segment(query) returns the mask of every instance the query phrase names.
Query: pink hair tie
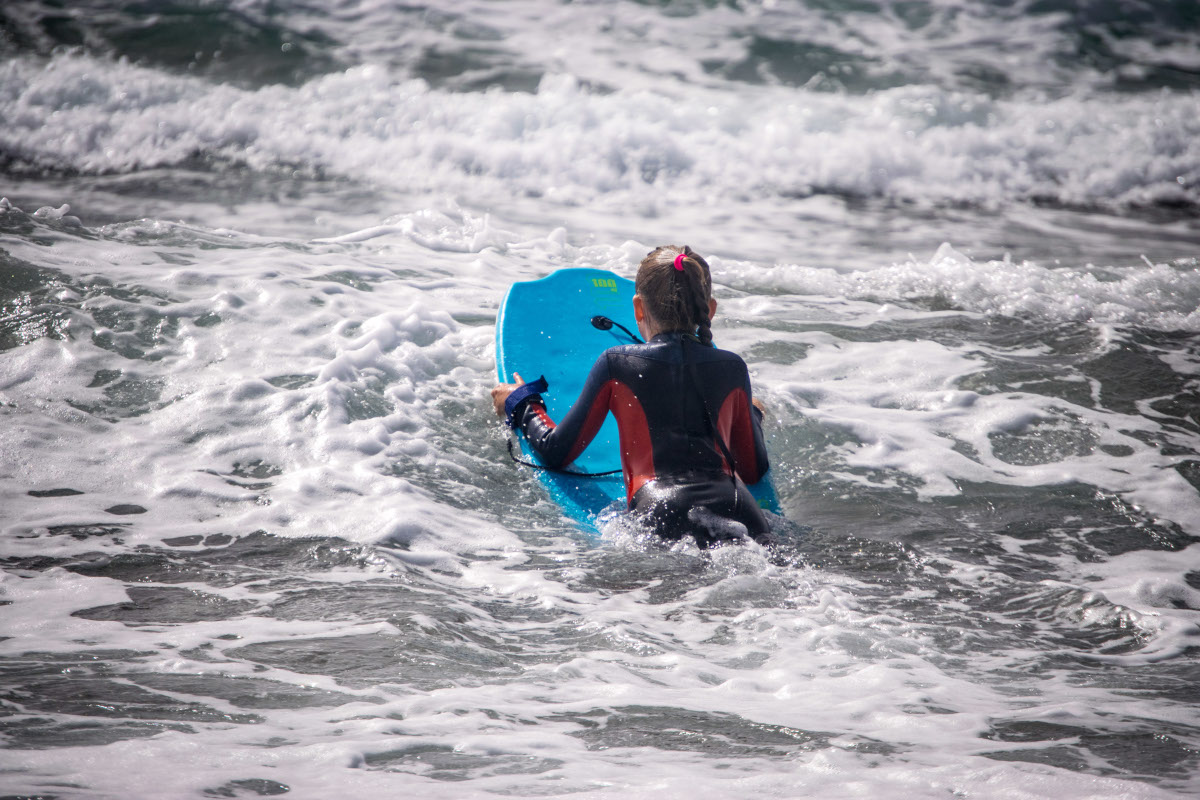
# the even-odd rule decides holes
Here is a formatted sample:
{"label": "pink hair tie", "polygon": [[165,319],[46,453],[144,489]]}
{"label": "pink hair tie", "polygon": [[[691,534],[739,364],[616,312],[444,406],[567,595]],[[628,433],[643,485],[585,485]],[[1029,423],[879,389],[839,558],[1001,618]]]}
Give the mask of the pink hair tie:
{"label": "pink hair tie", "polygon": [[675,258],[673,263],[675,269],[682,272],[684,268],[682,263],[686,256],[684,253],[679,253]]}

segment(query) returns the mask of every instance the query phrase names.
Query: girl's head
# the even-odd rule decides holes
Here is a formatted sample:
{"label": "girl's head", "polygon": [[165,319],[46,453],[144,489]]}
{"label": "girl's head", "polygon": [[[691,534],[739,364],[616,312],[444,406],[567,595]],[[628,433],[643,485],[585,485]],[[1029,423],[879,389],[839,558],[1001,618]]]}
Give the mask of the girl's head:
{"label": "girl's head", "polygon": [[711,295],[711,277],[708,265],[703,258],[686,246],[680,247],[671,245],[660,247],[648,254],[641,262],[636,276],[635,289],[644,309],[660,332],[681,331],[688,333],[695,333],[703,344],[708,345],[712,340],[710,320],[715,307]]}

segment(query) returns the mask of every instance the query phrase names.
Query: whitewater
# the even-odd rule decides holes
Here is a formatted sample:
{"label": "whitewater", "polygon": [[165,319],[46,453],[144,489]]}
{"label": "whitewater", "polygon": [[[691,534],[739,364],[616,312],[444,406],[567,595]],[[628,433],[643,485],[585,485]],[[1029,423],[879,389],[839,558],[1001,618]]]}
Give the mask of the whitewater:
{"label": "whitewater", "polygon": [[[34,0],[0,9],[0,796],[18,797],[466,797],[1177,798],[1200,792],[1200,52],[1200,20],[1188,3],[1066,2],[470,2],[448,6],[370,0],[169,2],[152,9],[99,0],[63,7]],[[512,464],[491,406],[496,312],[509,285],[567,267],[605,268],[628,277],[653,246],[688,243],[712,264],[718,344],[742,354],[768,411],[764,427],[782,507],[776,549],[657,542],[616,514],[590,534],[567,521],[527,469]]]}

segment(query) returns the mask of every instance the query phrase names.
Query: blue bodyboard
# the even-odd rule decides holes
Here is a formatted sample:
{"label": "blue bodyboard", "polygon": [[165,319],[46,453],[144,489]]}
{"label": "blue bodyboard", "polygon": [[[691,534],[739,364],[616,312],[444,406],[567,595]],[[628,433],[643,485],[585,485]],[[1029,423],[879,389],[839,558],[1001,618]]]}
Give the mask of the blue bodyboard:
{"label": "blue bodyboard", "polygon": [[[577,398],[592,366],[606,348],[631,342],[616,326],[606,332],[593,327],[590,320],[595,315],[603,315],[636,332],[632,306],[634,282],[606,270],[571,268],[556,271],[543,279],[514,283],[502,303],[496,327],[496,362],[499,381],[513,383],[517,372],[528,382],[544,374],[550,387],[543,395],[550,418],[561,421]],[[624,509],[626,496],[622,474],[599,477],[577,477],[561,472],[537,471],[536,476],[565,514],[586,531],[596,533],[597,516],[607,509]],[[568,469],[581,472],[595,473],[621,469],[617,424],[610,413],[592,442]],[[769,473],[750,488],[762,508],[780,514],[778,501]],[[522,435],[518,434],[523,452],[534,464],[538,461]]]}

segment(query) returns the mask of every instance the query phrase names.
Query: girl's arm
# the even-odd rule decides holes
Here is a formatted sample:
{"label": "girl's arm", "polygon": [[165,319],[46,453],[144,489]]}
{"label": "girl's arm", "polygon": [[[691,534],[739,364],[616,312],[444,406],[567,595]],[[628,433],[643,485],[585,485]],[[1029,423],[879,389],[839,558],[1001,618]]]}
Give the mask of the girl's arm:
{"label": "girl's arm", "polygon": [[738,397],[738,402],[733,403],[732,414],[730,421],[730,452],[734,456],[736,473],[747,485],[757,483],[769,469],[769,461],[761,426],[763,414],[760,402],[752,399],[750,382],[747,374],[742,392],[733,393]]}
{"label": "girl's arm", "polygon": [[765,412],[764,406],[758,398],[753,398],[749,409],[752,426],[752,431],[755,455],[755,461],[758,480],[766,473],[770,466],[761,425]]}
{"label": "girl's arm", "polygon": [[606,355],[601,355],[590,372],[579,397],[560,423],[556,424],[549,416],[540,396],[533,396],[513,410],[514,427],[519,427],[525,434],[531,446],[545,465],[554,468],[562,467],[574,461],[593,439],[607,416],[613,383],[610,377]]}

